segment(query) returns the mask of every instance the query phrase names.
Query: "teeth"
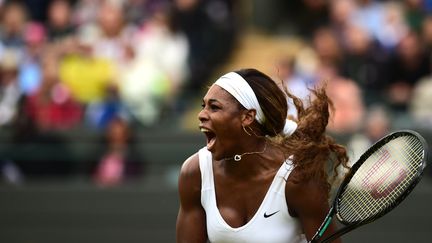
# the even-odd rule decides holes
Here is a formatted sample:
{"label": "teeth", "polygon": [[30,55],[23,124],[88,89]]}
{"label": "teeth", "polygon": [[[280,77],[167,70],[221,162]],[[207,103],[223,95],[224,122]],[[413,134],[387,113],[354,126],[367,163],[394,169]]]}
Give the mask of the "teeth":
{"label": "teeth", "polygon": [[200,131],[203,132],[209,132],[209,130],[205,128],[200,128]]}

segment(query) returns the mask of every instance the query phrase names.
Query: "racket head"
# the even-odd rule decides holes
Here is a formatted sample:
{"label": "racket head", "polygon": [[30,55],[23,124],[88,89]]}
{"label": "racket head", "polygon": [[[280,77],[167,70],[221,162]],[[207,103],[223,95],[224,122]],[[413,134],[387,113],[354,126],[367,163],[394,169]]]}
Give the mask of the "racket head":
{"label": "racket head", "polygon": [[420,180],[426,165],[428,151],[428,147],[426,141],[421,135],[414,131],[408,130],[400,130],[392,133],[382,138],[365,151],[348,172],[339,189],[336,195],[333,206],[336,212],[336,216],[341,223],[355,227],[371,222],[381,217],[398,205],[407,197]]}

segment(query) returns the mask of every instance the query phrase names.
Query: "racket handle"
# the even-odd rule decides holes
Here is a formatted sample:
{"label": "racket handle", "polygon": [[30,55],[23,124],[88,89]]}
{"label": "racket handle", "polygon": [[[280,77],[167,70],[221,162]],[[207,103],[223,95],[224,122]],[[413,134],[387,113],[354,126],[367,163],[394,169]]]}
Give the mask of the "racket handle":
{"label": "racket handle", "polygon": [[336,232],[322,241],[321,243],[328,243],[333,241],[337,239],[341,236],[349,232],[358,227],[359,226],[350,226],[352,227],[347,227],[340,230]]}
{"label": "racket handle", "polygon": [[317,243],[318,241],[322,236],[329,226],[331,222],[332,221],[334,208],[332,207],[329,211],[329,212],[319,228],[315,234],[309,242],[310,243]]}

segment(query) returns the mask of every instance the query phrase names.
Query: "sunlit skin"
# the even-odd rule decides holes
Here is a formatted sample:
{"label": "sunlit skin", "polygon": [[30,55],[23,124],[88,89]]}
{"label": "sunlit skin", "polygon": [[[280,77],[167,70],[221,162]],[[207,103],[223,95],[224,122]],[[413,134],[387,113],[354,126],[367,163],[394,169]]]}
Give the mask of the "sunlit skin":
{"label": "sunlit skin", "polygon": [[[200,129],[207,134],[207,148],[212,152],[215,187],[218,208],[221,215],[227,224],[234,228],[245,225],[254,216],[261,204],[276,173],[285,159],[283,153],[259,134],[248,135],[241,126],[248,126],[256,128],[255,110],[247,110],[241,107],[237,101],[227,92],[218,86],[213,85],[203,99],[203,108],[198,115]],[[179,180],[180,207],[177,222],[177,242],[186,242],[190,243],[207,242],[206,219],[205,212],[201,205],[200,197],[201,187],[201,178],[198,155],[194,154],[186,160],[182,167]],[[287,204],[291,215],[298,218],[308,239],[312,238],[328,211],[327,196],[313,181],[305,183],[300,183],[295,169],[290,175],[287,182],[285,191]],[[235,162],[231,159],[234,155],[246,152],[262,151],[265,147],[264,152],[244,156],[240,162]],[[334,231],[332,226],[328,232]]]}

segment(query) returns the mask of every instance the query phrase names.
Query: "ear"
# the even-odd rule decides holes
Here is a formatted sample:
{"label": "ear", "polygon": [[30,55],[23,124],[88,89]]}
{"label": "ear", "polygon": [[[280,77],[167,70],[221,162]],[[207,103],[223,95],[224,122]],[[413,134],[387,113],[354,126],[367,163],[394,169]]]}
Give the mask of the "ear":
{"label": "ear", "polygon": [[248,126],[252,124],[255,119],[256,114],[256,110],[255,109],[251,109],[249,110],[244,110],[242,116],[242,125],[244,126]]}

